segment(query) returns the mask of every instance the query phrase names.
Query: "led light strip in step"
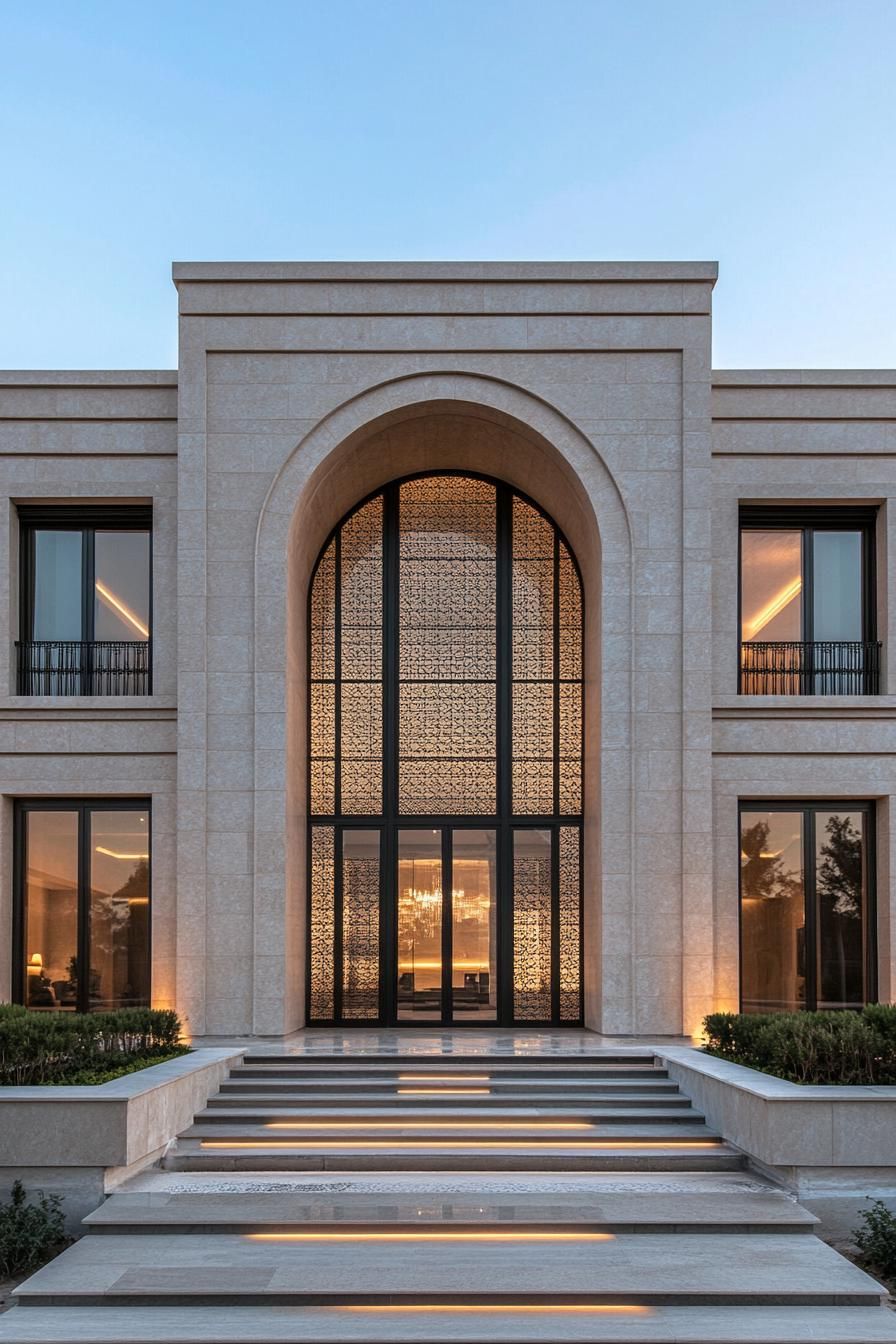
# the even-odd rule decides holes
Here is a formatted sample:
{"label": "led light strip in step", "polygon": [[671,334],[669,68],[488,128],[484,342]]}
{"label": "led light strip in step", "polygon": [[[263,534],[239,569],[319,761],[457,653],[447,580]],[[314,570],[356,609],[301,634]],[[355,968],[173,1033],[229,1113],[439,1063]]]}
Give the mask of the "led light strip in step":
{"label": "led light strip in step", "polygon": [[201,1148],[207,1150],[291,1150],[322,1150],[425,1149],[478,1150],[484,1152],[498,1152],[509,1149],[535,1151],[555,1149],[568,1150],[614,1150],[618,1151],[639,1150],[713,1150],[720,1147],[720,1141],[673,1140],[637,1141],[517,1140],[488,1142],[479,1140],[421,1139],[404,1140],[396,1135],[396,1139],[348,1140],[299,1140],[295,1141],[204,1139],[200,1140]]}
{"label": "led light strip in step", "polygon": [[514,1232],[492,1231],[415,1231],[402,1232],[320,1232],[252,1233],[244,1234],[246,1241],[288,1243],[295,1242],[530,1242],[599,1242],[615,1240],[614,1234],[591,1232],[518,1231]]}

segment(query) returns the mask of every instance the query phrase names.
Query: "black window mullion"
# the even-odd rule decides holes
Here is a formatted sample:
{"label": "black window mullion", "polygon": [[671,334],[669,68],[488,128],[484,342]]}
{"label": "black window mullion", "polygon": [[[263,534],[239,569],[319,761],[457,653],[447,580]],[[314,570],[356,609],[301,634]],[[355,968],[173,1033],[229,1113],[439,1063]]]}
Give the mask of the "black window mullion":
{"label": "black window mullion", "polygon": [[342,686],[341,663],[342,601],[341,528],[336,533],[334,547],[334,734],[334,807],[337,815],[342,815],[341,778],[341,722]]}
{"label": "black window mullion", "polygon": [[333,931],[334,987],[334,1017],[337,1022],[343,1021],[344,942],[343,935],[343,827],[337,826],[334,833],[334,927]]}
{"label": "black window mullion", "polygon": [[382,1008],[385,1022],[397,1022],[398,1004],[397,970],[398,966],[398,928],[397,905],[398,877],[398,689],[399,526],[399,502],[398,485],[392,484],[383,491],[383,683],[383,769],[382,788],[384,828],[381,921],[383,932],[381,943],[381,972],[383,983]]}
{"label": "black window mullion", "polygon": [[453,915],[453,862],[452,828],[444,825],[441,830],[442,891],[442,905],[441,909],[442,925],[441,953],[442,959],[442,1008],[441,1019],[443,1024],[450,1025],[453,1020],[453,977],[452,973],[453,929],[452,925]]}
{"label": "black window mullion", "polygon": [[36,554],[36,531],[30,527],[26,529],[23,571],[23,584],[21,596],[22,608],[20,615],[20,627],[23,631],[24,638],[30,641],[35,639],[35,590]]}
{"label": "black window mullion", "polygon": [[399,677],[398,654],[399,552],[399,503],[398,488],[393,485],[384,490],[383,524],[383,812],[386,818],[394,821],[398,815],[398,683]]}
{"label": "black window mullion", "polygon": [[805,1005],[808,1010],[815,1011],[817,1007],[818,975],[818,949],[816,899],[816,884],[815,807],[809,807],[804,810],[804,848],[805,931],[806,988]]}
{"label": "black window mullion", "polygon": [[496,774],[498,815],[502,818],[510,817],[512,810],[512,509],[512,498],[508,489],[498,486],[496,493],[496,606],[497,750]]}
{"label": "black window mullion", "polygon": [[877,868],[876,823],[877,807],[872,801],[864,811],[863,838],[863,904],[862,909],[864,948],[864,969],[865,973],[864,996],[866,1002],[873,1003],[878,999],[877,984],[878,978],[877,955],[877,903],[876,876]]}
{"label": "black window mullion", "polygon": [[13,949],[12,988],[13,1002],[25,1003],[26,977],[25,965],[27,957],[25,942],[26,913],[25,909],[26,893],[25,875],[26,869],[25,844],[26,840],[26,809],[17,803],[14,808],[13,877],[13,893],[12,945]]}
{"label": "black window mullion", "polygon": [[497,706],[497,793],[498,823],[496,833],[496,898],[498,902],[496,965],[498,980],[496,1003],[497,1024],[504,1025],[512,1022],[512,988],[510,984],[513,961],[512,892],[512,833],[508,822],[512,812],[512,638],[512,588],[513,528],[512,495],[507,487],[498,485],[496,495],[496,596],[497,600],[496,645]]}
{"label": "black window mullion", "polygon": [[78,897],[77,952],[79,969],[76,1007],[79,1012],[88,1012],[90,1008],[90,859],[91,809],[87,804],[77,805],[78,819]]}
{"label": "black window mullion", "polygon": [[496,896],[498,907],[496,924],[498,939],[496,966],[498,981],[496,1000],[498,1025],[511,1025],[513,1020],[513,917],[514,895],[513,868],[513,830],[508,820],[498,823],[497,836],[497,865]]}
{"label": "black window mullion", "polygon": [[559,829],[555,824],[551,829],[551,942],[550,953],[551,975],[551,1020],[556,1023],[560,1021],[560,955],[559,868]]}
{"label": "black window mullion", "polygon": [[[397,934],[395,904],[390,898],[391,892],[396,889],[397,883],[392,879],[394,853],[393,828],[380,824],[377,828],[379,832],[379,908],[380,914],[378,1012],[378,1022],[382,1023],[394,1020],[395,997],[397,990],[395,983],[395,972],[392,962],[392,947]],[[397,866],[393,869],[397,875]]]}
{"label": "black window mullion", "polygon": [[552,770],[553,814],[559,814],[560,808],[559,798],[560,790],[560,658],[560,559],[559,538],[555,528],[553,538],[552,659],[552,753],[553,757]]}
{"label": "black window mullion", "polygon": [[95,604],[94,600],[95,584],[95,529],[86,527],[82,532],[82,638],[88,642],[93,642],[95,637]]}
{"label": "black window mullion", "polygon": [[95,632],[95,531],[91,528],[84,528],[82,532],[82,577],[81,664],[81,692],[86,695],[94,693],[92,669],[93,660],[93,647]]}
{"label": "black window mullion", "polygon": [[803,569],[803,580],[801,597],[802,619],[802,633],[804,656],[802,665],[804,683],[802,689],[802,694],[813,694],[815,689],[814,622],[814,530],[806,527],[803,531],[802,557]]}

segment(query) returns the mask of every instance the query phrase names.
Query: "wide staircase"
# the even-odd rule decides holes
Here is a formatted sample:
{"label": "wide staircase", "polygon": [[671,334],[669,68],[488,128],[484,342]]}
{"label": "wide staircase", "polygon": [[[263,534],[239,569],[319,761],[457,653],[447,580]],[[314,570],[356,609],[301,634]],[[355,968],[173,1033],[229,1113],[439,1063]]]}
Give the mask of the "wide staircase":
{"label": "wide staircase", "polygon": [[884,1307],[882,1287],[814,1236],[815,1219],[788,1196],[747,1169],[744,1157],[711,1131],[647,1049],[563,1054],[352,1055],[255,1053],[248,1055],[154,1169],[132,1179],[86,1220],[86,1235],[17,1290],[17,1305],[0,1319],[1,1341],[183,1343],[416,1344],[559,1341],[700,1344],[867,1344],[896,1340],[896,1314]]}

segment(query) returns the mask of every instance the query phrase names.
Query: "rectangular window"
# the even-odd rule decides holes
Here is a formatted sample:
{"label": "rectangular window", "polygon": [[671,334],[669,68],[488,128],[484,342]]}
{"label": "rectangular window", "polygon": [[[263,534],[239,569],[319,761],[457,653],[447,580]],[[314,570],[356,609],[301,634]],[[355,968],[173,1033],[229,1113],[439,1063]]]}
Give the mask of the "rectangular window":
{"label": "rectangular window", "polygon": [[877,694],[879,689],[880,646],[875,639],[873,543],[875,510],[860,508],[747,508],[740,511],[740,692],[746,694]]}
{"label": "rectangular window", "polygon": [[38,1011],[94,1011],[150,1006],[150,815],[148,802],[111,802],[18,803],[15,811],[15,948],[14,981],[16,1000]]}
{"label": "rectangular window", "polygon": [[21,529],[21,637],[17,646],[17,692],[29,695],[143,695],[151,692],[151,510],[144,508],[23,507],[19,509]]}
{"label": "rectangular window", "polygon": [[758,1012],[858,1008],[874,998],[874,933],[872,893],[873,827],[870,803],[742,804],[740,815],[741,1001],[743,1012]]}

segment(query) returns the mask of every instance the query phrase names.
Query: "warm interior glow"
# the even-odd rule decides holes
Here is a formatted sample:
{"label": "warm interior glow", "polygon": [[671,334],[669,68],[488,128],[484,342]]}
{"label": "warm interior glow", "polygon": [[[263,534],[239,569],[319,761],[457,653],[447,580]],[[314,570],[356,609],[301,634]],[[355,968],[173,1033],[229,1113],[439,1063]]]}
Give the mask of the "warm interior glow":
{"label": "warm interior glow", "polygon": [[372,1232],[354,1232],[350,1231],[330,1232],[245,1233],[246,1240],[262,1242],[299,1242],[320,1241],[353,1242],[379,1241],[392,1242],[516,1242],[520,1241],[553,1242],[600,1242],[614,1240],[613,1234],[601,1232],[555,1231],[441,1231],[419,1230],[398,1232],[377,1230]]}
{"label": "warm interior glow", "polygon": [[490,1142],[482,1140],[420,1139],[323,1140],[300,1140],[285,1142],[266,1140],[252,1141],[248,1140],[204,1139],[199,1141],[202,1149],[232,1149],[269,1150],[273,1145],[282,1150],[295,1149],[337,1149],[356,1150],[400,1147],[410,1149],[476,1149],[484,1151],[498,1151],[503,1148],[509,1149],[544,1150],[550,1149],[617,1150],[653,1150],[658,1149],[695,1150],[717,1149],[720,1141],[640,1140],[636,1141],[588,1140],[543,1140],[537,1139]]}
{"label": "warm interior glow", "polygon": [[113,609],[145,639],[149,639],[149,629],[129,607],[119,598],[109,590],[103,582],[98,579],[95,582],[96,591],[104,603]]}
{"label": "warm interior glow", "polygon": [[766,626],[801,593],[802,585],[802,578],[798,576],[778,592],[759,612],[749,624],[749,633],[746,640],[754,639],[761,630]]}
{"label": "warm interior glow", "polygon": [[650,1315],[654,1309],[646,1306],[630,1304],[544,1303],[450,1303],[440,1302],[436,1303],[408,1303],[341,1305],[329,1308],[334,1311],[355,1312],[442,1312],[465,1313],[488,1312],[517,1313],[576,1313]]}
{"label": "warm interior glow", "polygon": [[117,859],[124,860],[148,860],[150,854],[146,853],[131,853],[119,852],[100,846],[95,846],[95,852]]}

